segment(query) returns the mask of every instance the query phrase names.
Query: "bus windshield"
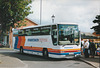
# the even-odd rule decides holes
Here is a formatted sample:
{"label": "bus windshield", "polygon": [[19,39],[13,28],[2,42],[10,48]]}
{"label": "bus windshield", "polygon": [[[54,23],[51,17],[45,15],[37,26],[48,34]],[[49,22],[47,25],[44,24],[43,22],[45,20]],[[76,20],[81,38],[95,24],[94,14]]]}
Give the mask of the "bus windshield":
{"label": "bus windshield", "polygon": [[70,45],[73,44],[71,45],[75,44],[79,44],[79,34],[78,25],[74,25],[64,24],[59,24],[58,27],[58,44],[61,45],[68,45],[68,44]]}

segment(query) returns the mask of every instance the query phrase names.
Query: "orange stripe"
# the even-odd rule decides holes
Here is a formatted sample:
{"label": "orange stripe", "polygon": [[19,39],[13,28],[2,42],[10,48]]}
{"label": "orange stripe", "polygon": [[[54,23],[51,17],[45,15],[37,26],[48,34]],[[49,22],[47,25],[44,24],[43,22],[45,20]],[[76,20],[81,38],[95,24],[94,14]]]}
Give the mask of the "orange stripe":
{"label": "orange stripe", "polygon": [[79,49],[61,49],[61,51],[70,51],[77,50],[81,50],[81,48],[77,48]]}
{"label": "orange stripe", "polygon": [[24,49],[34,50],[38,51],[42,51],[44,49],[40,47],[35,47],[27,46],[23,46]]}
{"label": "orange stripe", "polygon": [[[67,51],[65,52],[69,51],[69,52],[73,51],[78,52],[76,51],[80,50],[80,48],[76,49],[57,49],[47,48],[48,50],[48,52],[60,53],[62,51]],[[39,51],[43,51],[43,48],[41,47],[35,47],[27,46],[23,46],[24,49],[33,50]]]}
{"label": "orange stripe", "polygon": [[24,46],[25,42],[25,36],[21,36],[21,42],[20,46]]}
{"label": "orange stripe", "polygon": [[48,48],[48,52],[52,52],[59,53],[62,51],[64,51],[69,52],[67,51],[71,52],[73,51],[77,52],[78,50],[82,50],[80,48],[76,49],[54,49]]}
{"label": "orange stripe", "polygon": [[20,48],[21,41],[21,37],[18,37],[18,41],[17,48]]}

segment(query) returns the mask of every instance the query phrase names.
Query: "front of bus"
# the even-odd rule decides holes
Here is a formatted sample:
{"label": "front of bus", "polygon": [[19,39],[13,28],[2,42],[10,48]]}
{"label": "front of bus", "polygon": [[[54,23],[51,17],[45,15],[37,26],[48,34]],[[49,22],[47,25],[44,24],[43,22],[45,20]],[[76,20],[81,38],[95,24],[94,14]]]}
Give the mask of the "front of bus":
{"label": "front of bus", "polygon": [[64,58],[64,57],[67,58],[80,57],[81,55],[81,51],[80,38],[80,33],[78,27],[78,25],[76,24],[58,24],[58,44],[60,48],[60,53],[61,55],[60,56]]}

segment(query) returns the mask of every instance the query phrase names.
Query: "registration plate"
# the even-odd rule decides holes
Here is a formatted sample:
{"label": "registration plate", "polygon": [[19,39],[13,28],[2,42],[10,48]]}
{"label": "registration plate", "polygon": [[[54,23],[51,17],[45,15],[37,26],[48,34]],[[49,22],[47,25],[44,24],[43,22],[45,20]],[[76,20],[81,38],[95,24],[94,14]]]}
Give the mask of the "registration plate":
{"label": "registration plate", "polygon": [[69,53],[69,55],[73,55],[75,53]]}

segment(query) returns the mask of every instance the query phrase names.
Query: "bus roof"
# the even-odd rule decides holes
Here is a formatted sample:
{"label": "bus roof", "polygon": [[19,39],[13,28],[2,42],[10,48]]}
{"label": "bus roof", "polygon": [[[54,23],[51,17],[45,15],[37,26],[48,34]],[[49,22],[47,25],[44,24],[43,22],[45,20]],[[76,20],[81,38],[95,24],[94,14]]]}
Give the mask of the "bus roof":
{"label": "bus roof", "polygon": [[46,26],[51,25],[62,24],[66,24],[75,25],[79,25],[77,23],[73,23],[65,22],[59,22],[61,23],[57,23],[47,24],[42,25],[30,26],[22,28],[25,29],[36,27]]}

